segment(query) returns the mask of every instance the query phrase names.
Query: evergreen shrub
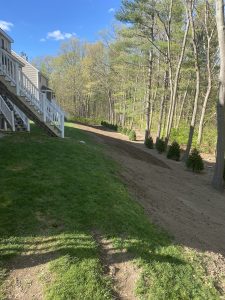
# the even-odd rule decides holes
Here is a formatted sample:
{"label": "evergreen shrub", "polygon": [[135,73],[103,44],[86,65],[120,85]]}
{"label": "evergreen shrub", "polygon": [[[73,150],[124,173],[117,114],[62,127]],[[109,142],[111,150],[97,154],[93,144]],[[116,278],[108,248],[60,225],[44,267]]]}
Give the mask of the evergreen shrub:
{"label": "evergreen shrub", "polygon": [[129,140],[132,141],[136,141],[136,132],[133,130],[131,130],[129,134]]}
{"label": "evergreen shrub", "polygon": [[152,137],[148,137],[145,141],[145,146],[150,149],[153,149],[154,147],[153,138]]}
{"label": "evergreen shrub", "polygon": [[180,145],[175,141],[174,141],[169,148],[167,155],[167,158],[170,159],[178,161],[180,160]]}
{"label": "evergreen shrub", "polygon": [[159,154],[160,152],[160,154],[166,151],[166,142],[162,139],[157,139],[156,143],[155,147],[156,145],[156,150],[157,150]]}
{"label": "evergreen shrub", "polygon": [[191,152],[191,153],[188,158],[186,162],[186,164],[187,168],[192,169],[193,172],[200,172],[204,169],[204,165],[203,160],[199,152],[195,147]]}

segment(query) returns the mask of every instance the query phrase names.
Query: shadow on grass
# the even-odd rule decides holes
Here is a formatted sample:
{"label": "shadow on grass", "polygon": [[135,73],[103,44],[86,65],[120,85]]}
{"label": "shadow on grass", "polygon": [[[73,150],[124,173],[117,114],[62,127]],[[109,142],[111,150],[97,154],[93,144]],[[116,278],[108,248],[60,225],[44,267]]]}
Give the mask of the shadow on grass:
{"label": "shadow on grass", "polygon": [[[129,197],[126,189],[116,176],[117,167],[114,163],[102,155],[102,150],[91,141],[88,136],[73,128],[67,128],[65,134],[71,138],[63,140],[56,138],[49,138],[36,129],[32,135],[26,134],[7,137],[0,145],[0,153],[5,154],[0,156],[0,180],[1,184],[0,197],[0,261],[8,270],[34,267],[38,265],[56,261],[53,269],[58,275],[58,280],[61,284],[61,288],[74,283],[79,291],[73,290],[77,297],[88,290],[88,282],[92,281],[96,291],[91,287],[91,298],[100,290],[99,295],[103,295],[107,284],[101,281],[98,276],[103,275],[102,267],[99,258],[99,246],[95,241],[91,233],[92,228],[98,228],[103,235],[114,240],[114,250],[119,250],[114,255],[114,261],[118,263],[135,259],[144,265],[148,265],[151,271],[151,276],[163,276],[171,283],[163,289],[170,289],[174,282],[184,290],[189,282],[195,273],[179,247],[173,245],[170,238],[148,221],[143,209]],[[130,150],[131,146],[128,142],[116,141],[108,137],[104,137],[120,151],[124,151],[133,157],[168,169],[166,164],[150,155],[142,153],[136,149]],[[85,146],[79,142],[84,139],[89,142]],[[125,248],[131,257],[121,251]],[[85,282],[81,281],[81,276],[85,278]],[[19,168],[25,164],[27,168]],[[58,286],[55,291],[59,293]],[[99,297],[95,299],[108,299]]]}

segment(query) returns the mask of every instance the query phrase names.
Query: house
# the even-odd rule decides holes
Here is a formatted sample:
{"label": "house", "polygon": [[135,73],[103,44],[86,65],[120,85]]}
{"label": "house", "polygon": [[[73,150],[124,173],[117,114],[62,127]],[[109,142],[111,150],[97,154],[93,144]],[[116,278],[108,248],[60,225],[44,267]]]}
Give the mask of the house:
{"label": "house", "polygon": [[54,136],[64,137],[64,114],[60,107],[55,99],[53,101],[53,91],[48,86],[48,79],[36,68],[24,58],[11,50],[13,41],[11,37],[0,28],[0,130],[8,130],[9,128],[13,131],[18,130],[29,130],[29,119],[33,120],[36,124],[44,129],[49,135]]}
{"label": "house", "polygon": [[23,64],[23,70],[24,74],[28,77],[37,88],[43,92],[46,93],[47,98],[50,100],[53,98],[53,92],[49,87],[49,80],[43,73],[30,63],[27,59],[13,51],[12,50],[12,55]]}
{"label": "house", "polygon": [[[0,129],[6,131],[11,129],[12,131],[21,130],[25,130],[29,131],[30,129],[29,119],[25,116],[22,111],[21,111],[6,97],[0,94]],[[18,64],[19,69],[23,70],[24,64],[14,57],[13,56],[11,52],[11,45],[13,42],[12,38],[7,35],[1,28],[0,30],[0,49],[1,49],[7,52],[7,53],[14,62]],[[6,61],[5,63],[3,55],[0,63],[1,63],[3,67],[6,65]]]}

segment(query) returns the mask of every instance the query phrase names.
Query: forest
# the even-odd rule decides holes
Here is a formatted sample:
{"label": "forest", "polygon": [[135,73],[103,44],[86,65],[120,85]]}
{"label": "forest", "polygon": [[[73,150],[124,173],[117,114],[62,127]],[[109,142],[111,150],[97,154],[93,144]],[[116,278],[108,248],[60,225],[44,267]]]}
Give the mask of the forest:
{"label": "forest", "polygon": [[[74,38],[62,43],[57,56],[36,57],[33,62],[50,78],[51,85],[56,94],[56,98],[71,118],[90,118],[97,123],[104,121],[124,127],[145,132],[145,140],[150,137],[156,140],[163,139],[166,143],[177,142],[185,149],[184,159],[188,157],[193,146],[202,152],[216,154],[217,134],[217,111],[220,64],[220,58],[215,1],[207,0],[184,1],[180,0],[135,0],[131,1],[123,0],[120,10],[116,12],[116,18],[119,22],[110,30],[103,31],[98,42],[90,43]],[[220,5],[224,1],[217,1]]]}

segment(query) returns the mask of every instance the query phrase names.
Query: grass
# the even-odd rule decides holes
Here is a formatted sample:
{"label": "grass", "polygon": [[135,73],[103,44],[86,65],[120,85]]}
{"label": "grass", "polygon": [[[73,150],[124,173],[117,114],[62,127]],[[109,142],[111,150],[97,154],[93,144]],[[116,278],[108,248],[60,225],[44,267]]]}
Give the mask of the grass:
{"label": "grass", "polygon": [[73,128],[73,124],[67,124],[65,140],[46,137],[42,132],[33,127],[32,134],[20,134],[6,137],[0,140],[0,237],[0,281],[2,286],[0,299],[4,299],[4,281],[8,273],[7,266],[12,258],[28,255],[38,264],[40,260],[48,263],[48,271],[51,275],[52,280],[45,285],[45,299],[83,299],[88,300],[113,299],[111,281],[104,274],[100,261],[98,246],[94,240],[91,233],[93,229],[98,229],[107,237],[113,239],[115,247],[122,248],[133,254],[134,260],[142,269],[142,274],[137,286],[137,293],[141,299],[183,299],[219,299],[219,295],[214,287],[212,279],[207,277],[199,259],[194,251],[184,251],[183,247],[173,244],[171,238],[148,221],[143,210],[129,195],[126,188],[117,177],[118,167],[115,163],[103,155],[103,149],[95,144],[86,134]]}

